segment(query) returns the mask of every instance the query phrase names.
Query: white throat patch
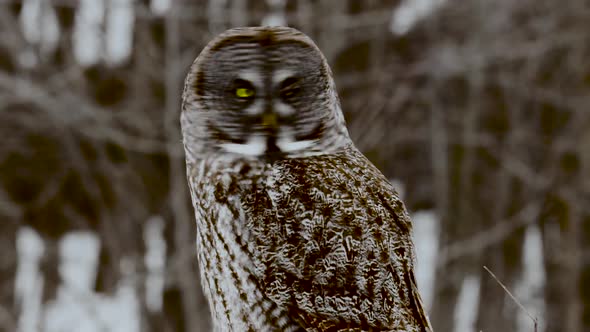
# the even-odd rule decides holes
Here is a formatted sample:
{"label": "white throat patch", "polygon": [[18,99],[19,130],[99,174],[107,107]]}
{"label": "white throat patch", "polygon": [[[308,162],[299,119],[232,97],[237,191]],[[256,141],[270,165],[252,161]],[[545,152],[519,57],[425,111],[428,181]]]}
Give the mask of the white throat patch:
{"label": "white throat patch", "polygon": [[[255,135],[250,137],[246,143],[224,143],[219,145],[223,150],[227,152],[241,155],[254,157],[263,156],[267,151],[267,137],[263,135]],[[307,149],[315,145],[318,141],[314,140],[295,140],[289,134],[284,136],[279,136],[276,142],[276,146],[280,149],[281,152],[287,154]]]}
{"label": "white throat patch", "polygon": [[306,140],[296,141],[287,137],[283,137],[278,139],[276,144],[280,150],[284,153],[293,152],[301,150],[308,148],[312,146],[316,143],[316,140]]}
{"label": "white throat patch", "polygon": [[256,135],[249,138],[247,142],[243,144],[235,143],[225,143],[220,145],[221,148],[227,152],[233,153],[250,156],[260,156],[264,154],[266,150],[266,137],[258,135]]}

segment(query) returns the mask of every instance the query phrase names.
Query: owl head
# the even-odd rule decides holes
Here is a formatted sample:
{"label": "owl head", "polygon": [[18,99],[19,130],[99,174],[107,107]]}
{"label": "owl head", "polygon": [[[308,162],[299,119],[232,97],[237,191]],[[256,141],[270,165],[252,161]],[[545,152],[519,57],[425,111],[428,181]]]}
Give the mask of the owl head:
{"label": "owl head", "polygon": [[211,154],[216,154],[273,160],[284,158],[292,158],[336,152],[350,143],[330,69],[323,55],[310,38],[295,29],[284,27],[247,27],[228,30],[211,41],[193,63],[186,78],[184,87],[181,120],[185,148],[188,160],[200,159]]}

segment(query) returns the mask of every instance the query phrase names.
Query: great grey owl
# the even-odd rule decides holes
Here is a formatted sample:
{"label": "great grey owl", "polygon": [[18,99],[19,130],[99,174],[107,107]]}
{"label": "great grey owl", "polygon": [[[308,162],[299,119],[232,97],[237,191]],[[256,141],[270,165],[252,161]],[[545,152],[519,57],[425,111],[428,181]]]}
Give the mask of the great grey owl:
{"label": "great grey owl", "polygon": [[248,27],[228,30],[210,42],[191,66],[184,85],[181,121],[189,185],[197,223],[197,250],[203,289],[210,306],[214,331],[431,331],[418,291],[413,270],[414,251],[411,239],[411,222],[402,202],[389,182],[355,147],[348,134],[329,66],[322,54],[310,38],[295,29],[283,27]]}

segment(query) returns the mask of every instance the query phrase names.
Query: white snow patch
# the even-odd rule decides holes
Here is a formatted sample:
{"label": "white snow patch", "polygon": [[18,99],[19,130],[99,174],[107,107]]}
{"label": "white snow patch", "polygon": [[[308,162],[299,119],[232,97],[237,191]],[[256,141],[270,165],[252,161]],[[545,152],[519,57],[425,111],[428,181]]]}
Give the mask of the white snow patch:
{"label": "white snow patch", "polygon": [[42,30],[40,26],[40,17],[42,13],[42,5],[41,0],[24,0],[21,11],[20,16],[21,29],[22,29],[24,38],[29,42],[35,44],[41,40],[41,36]]}
{"label": "white snow patch", "polygon": [[61,240],[59,246],[60,258],[59,273],[65,286],[71,287],[81,291],[89,291],[93,289],[95,284],[98,264],[98,258],[100,250],[100,241],[96,235],[90,232],[72,232],[65,235]]}
{"label": "white snow patch", "polygon": [[438,249],[439,243],[439,221],[433,211],[419,211],[412,214],[413,233],[414,243],[416,250],[416,257],[417,255],[415,270],[416,277],[422,299],[427,311],[431,308],[433,300]]}
{"label": "white snow patch", "polygon": [[286,26],[287,22],[286,21],[285,11],[286,1],[284,0],[266,0],[267,3],[270,9],[271,7],[270,13],[263,17],[261,24],[263,26]]}
{"label": "white snow patch", "polygon": [[[33,45],[38,45],[41,53],[44,54],[52,53],[58,46],[60,35],[60,30],[56,13],[53,7],[49,2],[38,0],[24,0],[20,16],[20,22],[23,35],[26,41]],[[34,60],[27,59],[21,60],[22,64],[28,67],[34,66],[37,62],[36,55]],[[29,53],[23,56],[30,56]]]}
{"label": "white snow patch", "polygon": [[454,312],[454,332],[470,332],[475,331],[475,324],[477,317],[479,303],[480,289],[480,281],[479,277],[473,276],[469,276],[464,279]]}
{"label": "white snow patch", "polygon": [[157,216],[148,220],[144,229],[144,241],[146,245],[146,252],[144,258],[144,263],[147,270],[147,274],[145,282],[146,294],[146,308],[152,312],[161,312],[163,305],[163,296],[165,276],[166,250],[166,243],[163,234],[164,226],[164,222],[161,217]]}
{"label": "white snow patch", "polygon": [[426,17],[439,8],[447,0],[405,0],[402,4],[394,9],[390,26],[390,31],[395,34],[402,35],[409,31],[417,22]]}
{"label": "white snow patch", "polygon": [[45,250],[43,241],[36,231],[28,227],[24,227],[18,230],[16,241],[17,259],[17,268],[15,278],[15,296],[16,306],[20,311],[20,315],[18,319],[18,332],[34,332],[39,330],[44,279],[39,268],[40,262]]}
{"label": "white snow patch", "polygon": [[95,234],[88,232],[73,232],[64,236],[60,242],[60,263],[58,269],[60,277],[63,282],[58,288],[56,298],[48,304],[45,312],[44,331],[49,332],[94,332],[104,331],[117,332],[139,332],[139,305],[134,287],[128,280],[133,271],[125,273],[114,296],[112,297],[96,294],[93,290],[97,272],[100,243],[98,238]]}
{"label": "white snow patch", "polygon": [[54,50],[59,39],[59,27],[56,14],[54,9],[49,3],[39,0],[24,0],[21,12],[20,19],[23,35],[28,42],[34,44],[39,44],[48,51]]}
{"label": "white snow patch", "polygon": [[102,35],[101,28],[105,15],[104,0],[80,0],[75,19],[75,23],[73,37],[73,44],[74,54],[78,62],[84,66],[90,66],[96,64],[100,59],[102,55]]}
{"label": "white snow patch", "polygon": [[[537,225],[533,225],[528,227],[525,234],[522,257],[523,263],[523,268],[522,277],[515,287],[515,295],[518,299],[532,316],[538,318],[538,332],[544,331],[545,324],[543,318],[545,315],[544,289],[545,285],[545,270],[543,260],[543,256],[542,235]],[[518,310],[517,330],[523,332],[533,331],[534,324],[528,315],[521,310]]]}
{"label": "white snow patch", "polygon": [[108,9],[108,14],[106,17],[106,34],[105,36],[106,50],[105,60],[111,64],[118,64],[126,60],[132,52],[133,31],[135,16],[133,5],[133,0],[110,0]]}
{"label": "white snow patch", "polygon": [[150,8],[153,13],[157,15],[164,15],[170,9],[171,5],[171,0],[152,0],[150,3]]}
{"label": "white snow patch", "polygon": [[284,14],[278,13],[268,13],[262,20],[261,25],[264,26],[285,26],[286,22]]}

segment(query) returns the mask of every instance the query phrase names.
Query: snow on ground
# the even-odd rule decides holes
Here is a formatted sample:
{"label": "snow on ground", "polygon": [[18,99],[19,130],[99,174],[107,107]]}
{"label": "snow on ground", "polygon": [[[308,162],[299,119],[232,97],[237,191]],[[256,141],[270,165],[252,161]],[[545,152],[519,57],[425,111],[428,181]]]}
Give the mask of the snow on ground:
{"label": "snow on ground", "polygon": [[[539,323],[538,332],[544,331],[545,324],[543,319],[545,311],[544,294],[543,294],[545,283],[545,270],[543,260],[543,253],[541,232],[537,225],[533,225],[528,227],[525,234],[522,257],[523,261],[523,266],[522,279],[518,282],[514,293],[516,297],[523,305],[532,316],[537,318]],[[533,331],[534,324],[529,316],[521,310],[519,310],[517,323],[519,332],[528,332]]]}
{"label": "snow on ground", "polygon": [[124,332],[139,332],[139,306],[133,285],[123,278],[114,296],[107,296],[95,293],[94,288],[97,273],[100,244],[99,238],[92,232],[70,232],[62,238],[59,245],[60,259],[58,270],[62,283],[58,288],[56,298],[48,303],[46,307],[44,325],[44,331],[51,332],[97,332],[101,331]]}
{"label": "snow on ground", "polygon": [[15,296],[16,306],[20,311],[20,315],[18,319],[18,332],[32,332],[37,331],[40,321],[42,307],[41,306],[44,279],[40,270],[40,261],[45,250],[45,247],[41,238],[32,228],[24,227],[18,231],[16,240],[17,258],[17,269],[15,277]]}
{"label": "snow on ground", "polygon": [[[100,240],[93,232],[69,232],[59,242],[59,258],[58,273],[62,283],[58,286],[55,299],[51,299],[43,306],[41,302],[43,290],[43,277],[40,270],[40,261],[44,254],[45,246],[41,237],[32,228],[24,227],[17,233],[16,241],[18,260],[17,270],[15,278],[15,297],[16,305],[20,312],[18,327],[18,332],[97,332],[101,331],[120,332],[140,332],[140,306],[136,290],[136,269],[131,259],[123,259],[121,263],[122,277],[114,294],[107,295],[94,292],[100,253]],[[161,308],[163,283],[163,254],[165,258],[165,245],[162,250],[163,236],[163,222],[156,218],[147,222],[146,238],[149,255],[146,259],[148,267],[148,282],[146,291],[152,304],[151,308]]]}
{"label": "snow on ground", "polygon": [[165,278],[166,243],[164,237],[163,231],[164,227],[164,220],[160,217],[152,217],[147,222],[144,231],[144,240],[146,247],[146,252],[143,260],[147,270],[147,275],[145,280],[146,296],[146,308],[152,312],[161,312],[163,304],[163,297]]}
{"label": "snow on ground", "polygon": [[417,281],[424,304],[428,310],[432,307],[434,291],[434,285],[437,262],[437,258],[439,243],[439,231],[438,227],[439,223],[438,219],[433,211],[419,211],[412,214],[413,232],[414,242],[417,257],[415,271]]}
{"label": "snow on ground", "polygon": [[475,331],[475,323],[476,321],[479,303],[480,289],[480,281],[479,276],[467,276],[464,280],[460,291],[456,307],[454,311],[454,328],[455,332],[471,332]]}

